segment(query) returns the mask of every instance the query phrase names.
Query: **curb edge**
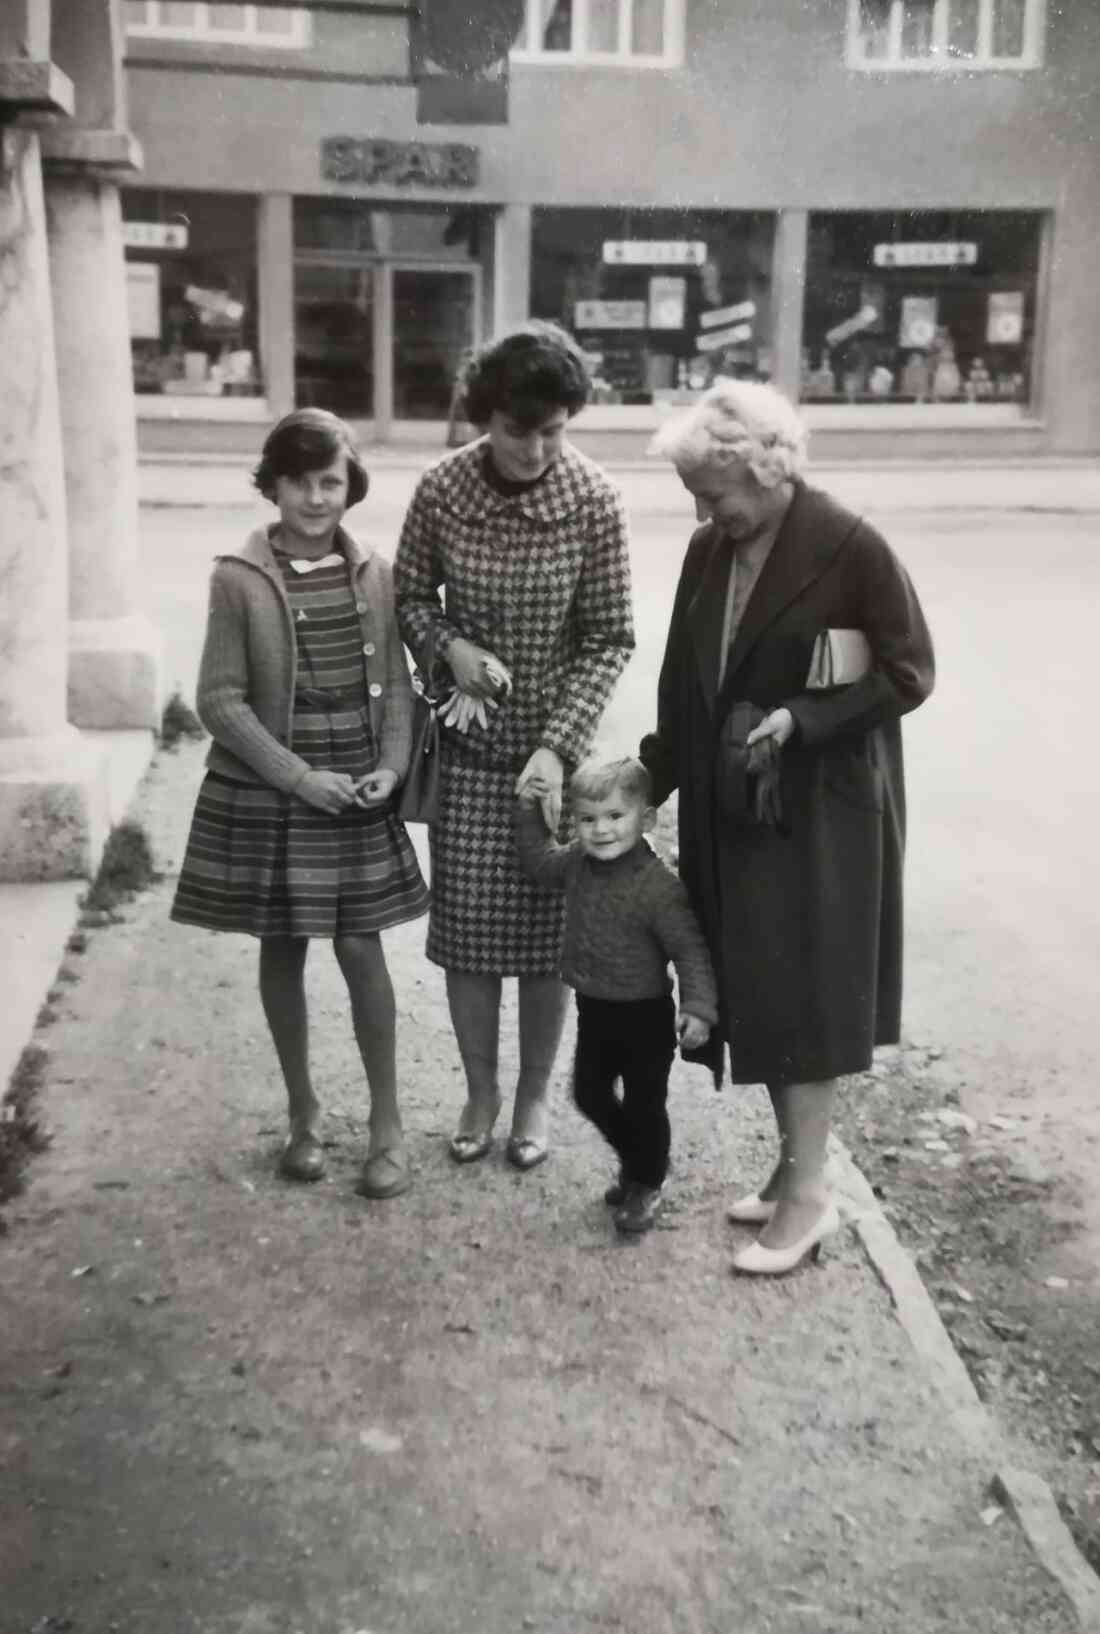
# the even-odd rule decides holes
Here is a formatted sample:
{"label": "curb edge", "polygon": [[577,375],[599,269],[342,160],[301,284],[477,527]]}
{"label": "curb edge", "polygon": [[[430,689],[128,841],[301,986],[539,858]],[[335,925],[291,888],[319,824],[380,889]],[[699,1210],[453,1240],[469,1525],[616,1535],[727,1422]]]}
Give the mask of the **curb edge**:
{"label": "curb edge", "polygon": [[1079,1634],[1100,1634],[1100,1580],[1086,1561],[1059,1512],[1051,1488],[1043,1478],[1014,1464],[1000,1429],[979,1396],[911,1256],[902,1245],[866,1179],[845,1146],[834,1134],[830,1138],[831,1156],[837,1168],[845,1217],[855,1228],[867,1256],[890,1297],[896,1315],[940,1395],[975,1451],[993,1466],[990,1489],[997,1500],[1012,1515],[1042,1567],[1057,1581],[1078,1616]]}

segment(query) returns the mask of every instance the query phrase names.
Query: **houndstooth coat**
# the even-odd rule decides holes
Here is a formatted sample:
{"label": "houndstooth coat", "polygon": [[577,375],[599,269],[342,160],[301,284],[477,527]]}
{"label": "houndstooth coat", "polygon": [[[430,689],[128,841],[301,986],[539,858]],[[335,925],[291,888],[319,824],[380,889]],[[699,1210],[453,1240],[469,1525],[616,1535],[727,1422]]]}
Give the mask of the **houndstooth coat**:
{"label": "houndstooth coat", "polygon": [[512,828],[515,777],[537,747],[550,747],[570,766],[586,754],[607,702],[634,646],[626,522],[621,497],[600,468],[568,443],[539,484],[512,497],[499,494],[483,477],[484,439],[446,457],[423,475],[410,502],[394,562],[398,627],[415,655],[433,626],[439,655],[460,635],[490,650],[512,673],[512,692],[490,716],[488,730],[475,727],[467,738],[445,732],[440,816],[431,833],[433,903],[428,936],[428,957],[448,968],[513,975],[546,975],[558,972],[562,925],[560,893],[536,889],[517,869]]}

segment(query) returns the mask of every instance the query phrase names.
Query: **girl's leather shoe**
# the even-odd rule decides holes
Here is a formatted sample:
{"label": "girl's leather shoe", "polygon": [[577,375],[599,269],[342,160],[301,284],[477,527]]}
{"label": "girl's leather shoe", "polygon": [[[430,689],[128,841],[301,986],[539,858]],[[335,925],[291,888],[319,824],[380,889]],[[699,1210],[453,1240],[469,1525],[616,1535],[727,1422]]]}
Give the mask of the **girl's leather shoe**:
{"label": "girl's leather shoe", "polygon": [[756,1242],[733,1257],[733,1269],[741,1274],[773,1276],[786,1274],[792,1270],[806,1257],[819,1258],[823,1242],[840,1229],[840,1218],[835,1203],[830,1201],[813,1226],[801,1238],[785,1249],[770,1249]]}
{"label": "girl's leather shoe", "polygon": [[292,1133],[288,1139],[280,1159],[279,1169],[284,1178],[309,1183],[318,1181],[324,1177],[326,1170],[324,1155],[320,1140],[312,1131],[307,1130],[297,1133]]}
{"label": "girl's leather shoe", "polygon": [[730,1206],[727,1217],[731,1223],[744,1224],[763,1224],[768,1222],[774,1214],[776,1205],[774,1201],[763,1200],[756,1192],[740,1199]]}

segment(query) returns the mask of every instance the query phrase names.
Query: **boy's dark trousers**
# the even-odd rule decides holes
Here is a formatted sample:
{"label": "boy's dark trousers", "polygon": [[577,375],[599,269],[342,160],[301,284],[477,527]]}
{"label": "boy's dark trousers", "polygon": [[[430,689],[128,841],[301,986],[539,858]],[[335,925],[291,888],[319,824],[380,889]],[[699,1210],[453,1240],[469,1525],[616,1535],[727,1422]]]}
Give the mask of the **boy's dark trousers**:
{"label": "boy's dark trousers", "polygon": [[[597,999],[577,993],[578,1026],[573,1088],[577,1108],[597,1127],[617,1153],[625,1180],[652,1188],[661,1187],[667,1173],[670,1147],[670,1128],[666,1107],[669,1071],[676,1051],[675,1006],[671,996],[625,1001]],[[622,1079],[622,1100],[615,1095],[616,1079]]]}

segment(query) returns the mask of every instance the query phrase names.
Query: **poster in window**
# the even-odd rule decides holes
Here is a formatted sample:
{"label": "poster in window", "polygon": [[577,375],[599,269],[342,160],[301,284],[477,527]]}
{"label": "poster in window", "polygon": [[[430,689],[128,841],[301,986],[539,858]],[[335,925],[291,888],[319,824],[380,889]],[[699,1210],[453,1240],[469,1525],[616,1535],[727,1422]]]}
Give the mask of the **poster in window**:
{"label": "poster in window", "polygon": [[938,301],[936,296],[906,296],[902,298],[899,331],[899,346],[904,349],[928,350],[935,339],[938,314]]}
{"label": "poster in window", "polygon": [[1018,346],[1023,339],[1024,306],[1024,296],[1022,292],[996,292],[989,295],[988,302],[986,339],[988,344]]}
{"label": "poster in window", "polygon": [[649,278],[648,293],[648,327],[652,330],[679,330],[684,327],[686,307],[686,281],[683,277],[665,276],[653,276]]}
{"label": "poster in window", "polygon": [[126,262],[127,305],[130,336],[136,340],[159,340],[161,335],[161,312],[160,265],[154,262]]}

